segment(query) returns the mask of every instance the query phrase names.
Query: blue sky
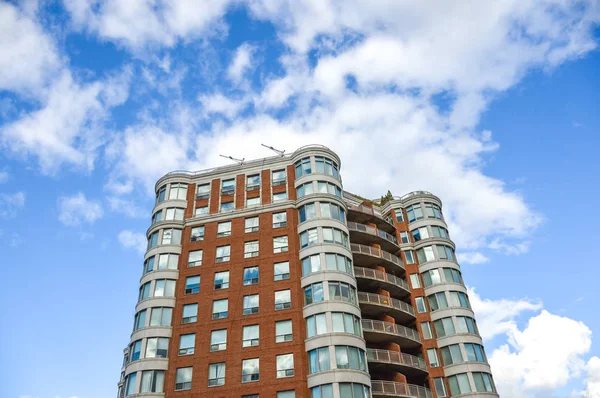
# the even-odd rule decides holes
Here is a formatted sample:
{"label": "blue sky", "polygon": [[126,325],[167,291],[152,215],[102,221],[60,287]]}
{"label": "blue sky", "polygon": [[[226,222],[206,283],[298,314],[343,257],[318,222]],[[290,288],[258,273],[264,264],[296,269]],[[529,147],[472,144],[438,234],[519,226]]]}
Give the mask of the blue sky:
{"label": "blue sky", "polygon": [[291,151],[307,143],[324,143],[341,154],[345,189],[376,198],[389,189],[396,195],[423,188],[441,196],[498,387],[503,397],[600,397],[600,363],[597,273],[593,253],[599,237],[598,204],[600,71],[600,9],[597,1],[524,0],[447,2],[281,1],[216,1],[201,5],[195,2],[59,0],[0,3],[0,234],[4,270],[0,332],[2,344],[0,396],[11,398],[101,398],[115,396],[123,347],[128,343],[142,262],[143,235],[150,222],[154,180],[172,169],[199,169],[225,163],[219,153],[247,159],[272,155],[260,142]]}

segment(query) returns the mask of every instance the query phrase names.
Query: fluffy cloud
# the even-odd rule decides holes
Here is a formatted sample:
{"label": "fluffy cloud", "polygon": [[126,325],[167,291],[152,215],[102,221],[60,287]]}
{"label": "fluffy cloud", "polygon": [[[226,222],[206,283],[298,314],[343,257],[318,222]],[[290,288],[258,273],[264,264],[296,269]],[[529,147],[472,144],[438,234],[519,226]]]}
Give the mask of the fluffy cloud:
{"label": "fluffy cloud", "polygon": [[26,197],[24,192],[17,192],[12,194],[4,193],[0,194],[0,218],[12,218],[16,216],[17,212],[21,210],[24,206]]}
{"label": "fluffy cloud", "polygon": [[242,78],[247,70],[251,68],[252,64],[252,56],[255,48],[245,43],[238,47],[234,55],[230,65],[227,71],[228,77],[235,83],[239,83]]}
{"label": "fluffy cloud", "polygon": [[79,226],[84,222],[90,224],[92,224],[103,216],[103,210],[102,206],[98,201],[88,200],[82,192],[80,192],[72,196],[66,196],[60,197],[58,201],[59,221],[67,226]]}
{"label": "fluffy cloud", "polygon": [[124,248],[132,248],[136,250],[142,255],[146,250],[147,245],[147,241],[146,237],[143,233],[139,233],[128,230],[122,230],[118,235],[118,239],[121,244]]}
{"label": "fluffy cloud", "polygon": [[479,252],[465,252],[463,253],[457,253],[459,261],[462,264],[480,264],[484,263],[489,262],[489,258],[486,257],[486,256]]}
{"label": "fluffy cloud", "polygon": [[590,358],[585,367],[585,370],[587,374],[585,379],[586,389],[582,392],[582,396],[586,398],[600,398],[600,357],[595,356]]}

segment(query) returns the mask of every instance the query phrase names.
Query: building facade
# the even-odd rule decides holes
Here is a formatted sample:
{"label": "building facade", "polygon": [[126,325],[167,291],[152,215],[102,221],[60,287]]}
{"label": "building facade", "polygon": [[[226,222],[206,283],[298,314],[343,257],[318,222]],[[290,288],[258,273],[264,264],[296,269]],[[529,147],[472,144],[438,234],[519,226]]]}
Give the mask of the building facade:
{"label": "building facade", "polygon": [[200,172],[170,172],[156,183],[156,201],[152,216],[130,343],[125,350],[118,397],[362,398],[371,397],[497,397],[490,370],[444,218],[440,199],[427,192],[415,192],[389,201],[380,207],[343,190],[339,157],[327,147],[312,145],[300,148],[290,155],[267,158]]}

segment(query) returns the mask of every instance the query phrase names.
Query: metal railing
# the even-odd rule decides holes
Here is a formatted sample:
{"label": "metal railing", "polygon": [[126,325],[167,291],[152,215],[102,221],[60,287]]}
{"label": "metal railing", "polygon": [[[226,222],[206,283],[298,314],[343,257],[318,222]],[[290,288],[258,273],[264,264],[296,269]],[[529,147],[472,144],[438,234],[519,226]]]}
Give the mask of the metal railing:
{"label": "metal railing", "polygon": [[407,338],[420,343],[421,342],[421,338],[419,334],[416,330],[400,325],[394,324],[394,323],[376,320],[364,319],[361,320],[363,331],[381,332],[384,333],[392,334]]}
{"label": "metal railing", "polygon": [[404,365],[425,371],[427,371],[427,367],[425,361],[418,357],[411,355],[394,351],[385,350],[377,349],[373,349],[367,348],[367,361]]}
{"label": "metal railing", "polygon": [[355,205],[348,203],[347,204],[348,210],[351,211],[355,211],[360,212],[376,217],[393,226],[393,223],[392,223],[385,219],[381,211],[378,209],[374,207],[370,207],[362,205]]}
{"label": "metal railing", "polygon": [[372,393],[373,395],[396,396],[403,397],[426,398],[434,398],[431,390],[421,386],[391,381],[371,380]]}
{"label": "metal railing", "polygon": [[403,279],[391,274],[382,271],[370,269],[371,268],[357,267],[355,265],[354,270],[355,277],[360,277],[378,280],[381,281],[385,281],[400,287],[410,293],[410,289],[407,282]]}
{"label": "metal railing", "polygon": [[411,305],[399,300],[390,297],[372,293],[358,292],[359,303],[361,302],[365,303],[376,304],[396,309],[414,316],[415,314],[414,308]]}
{"label": "metal railing", "polygon": [[366,254],[384,259],[401,267],[404,269],[404,266],[400,258],[386,251],[373,247],[365,245],[352,243],[351,246],[351,251],[359,253]]}
{"label": "metal railing", "polygon": [[398,246],[398,240],[392,235],[384,231],[379,230],[374,227],[362,224],[348,221],[347,224],[349,230],[353,230],[370,234],[371,235],[378,236]]}
{"label": "metal railing", "polygon": [[394,199],[403,201],[413,196],[427,195],[436,196],[431,193],[432,192],[424,191],[415,191],[411,192],[399,197],[398,196],[394,196]]}

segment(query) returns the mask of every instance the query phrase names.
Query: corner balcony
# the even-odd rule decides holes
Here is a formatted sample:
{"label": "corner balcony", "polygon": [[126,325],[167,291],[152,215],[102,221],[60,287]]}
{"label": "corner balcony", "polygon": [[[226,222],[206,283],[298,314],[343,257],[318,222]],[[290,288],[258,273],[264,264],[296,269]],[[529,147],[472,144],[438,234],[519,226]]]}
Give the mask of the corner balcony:
{"label": "corner balcony", "polygon": [[424,360],[418,357],[411,355],[394,351],[378,349],[373,349],[367,348],[367,360],[369,363],[369,370],[375,370],[388,371],[392,369],[408,376],[423,376],[428,373],[427,366]]}
{"label": "corner balcony", "polygon": [[414,309],[411,305],[399,300],[390,297],[372,293],[360,292],[359,290],[358,295],[358,299],[361,311],[364,317],[377,318],[386,315],[392,316],[398,323],[402,323],[416,319]]}
{"label": "corner balcony", "polygon": [[391,274],[382,271],[361,267],[354,267],[354,273],[357,280],[358,288],[364,291],[373,290],[378,288],[382,288],[388,291],[393,295],[400,297],[404,297],[410,295],[410,289],[407,282],[403,279]]}
{"label": "corner balcony", "polygon": [[358,223],[371,223],[376,224],[378,229],[380,229],[389,233],[394,233],[395,229],[394,225],[386,220],[383,216],[380,211],[367,206],[359,205],[357,206],[347,203],[348,213],[348,219],[354,221]]}
{"label": "corner balcony", "polygon": [[421,338],[419,334],[416,330],[400,325],[385,321],[366,319],[362,319],[361,323],[364,337],[367,342],[382,343],[392,342],[397,343],[402,347],[412,349],[421,346]]}
{"label": "corner balcony", "polygon": [[371,393],[374,398],[385,397],[417,398],[433,398],[433,393],[428,389],[424,387],[415,385],[398,382],[377,380],[371,380]]}
{"label": "corner balcony", "polygon": [[355,243],[351,243],[351,250],[353,254],[353,258],[356,265],[367,267],[382,266],[392,273],[402,275],[405,273],[405,268],[400,258],[386,251],[373,247]]}
{"label": "corner balcony", "polygon": [[392,235],[375,227],[350,221],[348,221],[347,226],[350,232],[351,240],[356,243],[373,244],[378,244],[385,250],[394,253],[400,252],[400,247],[396,238]]}

